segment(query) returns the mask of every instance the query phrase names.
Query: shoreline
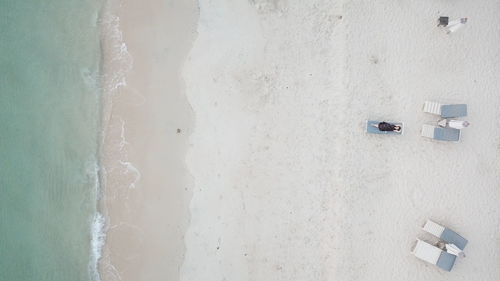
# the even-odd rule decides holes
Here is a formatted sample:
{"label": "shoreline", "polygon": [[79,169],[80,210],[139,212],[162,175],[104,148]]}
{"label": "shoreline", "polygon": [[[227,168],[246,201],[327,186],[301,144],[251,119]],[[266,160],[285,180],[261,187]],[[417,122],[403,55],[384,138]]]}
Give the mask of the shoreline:
{"label": "shoreline", "polygon": [[[490,36],[496,26],[483,21],[473,21],[457,34],[447,35],[435,26],[435,19],[444,12],[458,14],[466,10],[474,16],[494,19],[493,9],[464,1],[451,7],[444,3],[421,4],[412,2],[390,3],[307,1],[201,1],[196,41],[187,40],[182,23],[189,19],[193,39],[196,20],[181,11],[193,16],[194,6],[180,8],[155,0],[140,4],[127,0],[117,9],[124,41],[134,64],[113,99],[108,140],[108,154],[106,195],[103,201],[109,222],[101,270],[104,280],[330,280],[392,280],[396,275],[433,280],[443,279],[442,271],[411,256],[410,249],[415,238],[421,236],[419,225],[426,219],[432,219],[454,229],[471,241],[466,253],[474,258],[459,262],[449,277],[461,281],[480,276],[482,280],[495,280],[500,272],[494,269],[494,247],[489,247],[499,223],[493,220],[500,210],[494,201],[499,180],[493,170],[499,166],[497,139],[500,127],[490,121],[498,119],[496,93],[500,86],[495,77],[498,39]],[[419,132],[422,124],[434,121],[434,117],[420,111],[423,101],[435,99],[468,103],[472,127],[465,130],[458,145],[422,139]],[[369,117],[405,121],[405,135],[394,137],[366,135],[363,121]],[[186,87],[171,88],[184,78]]]}
{"label": "shoreline", "polygon": [[106,217],[106,239],[99,264],[101,280],[155,280],[159,278],[178,279],[179,271],[184,255],[184,233],[189,221],[190,177],[185,167],[184,160],[188,145],[188,137],[193,125],[191,109],[184,94],[184,88],[180,73],[195,36],[197,9],[194,1],[175,1],[171,3],[155,0],[138,3],[126,0],[111,2],[104,12],[103,20],[106,25],[104,48],[104,92],[102,161],[103,165],[103,196],[99,203],[102,214]]}

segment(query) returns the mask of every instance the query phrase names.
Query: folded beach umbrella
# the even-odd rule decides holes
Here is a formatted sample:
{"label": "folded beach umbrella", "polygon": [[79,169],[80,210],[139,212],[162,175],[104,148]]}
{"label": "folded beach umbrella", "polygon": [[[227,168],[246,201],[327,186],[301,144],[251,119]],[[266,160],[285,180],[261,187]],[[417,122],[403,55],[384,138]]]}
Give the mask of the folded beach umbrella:
{"label": "folded beach umbrella", "polygon": [[446,244],[446,251],[449,253],[459,257],[465,257],[465,255],[462,250],[457,247],[456,245],[449,243],[451,244]]}
{"label": "folded beach umbrella", "polygon": [[449,33],[457,31],[459,29],[465,25],[468,19],[466,18],[461,18],[456,20],[450,21],[449,21],[446,27],[447,27]]}

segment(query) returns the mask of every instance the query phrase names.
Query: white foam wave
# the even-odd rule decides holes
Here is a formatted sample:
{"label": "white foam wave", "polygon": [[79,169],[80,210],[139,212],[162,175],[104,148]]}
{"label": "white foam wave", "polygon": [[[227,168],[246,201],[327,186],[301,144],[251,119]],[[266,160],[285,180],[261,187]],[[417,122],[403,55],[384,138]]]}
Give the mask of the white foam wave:
{"label": "white foam wave", "polygon": [[[92,281],[101,281],[98,269],[98,264],[101,254],[105,238],[105,219],[100,212],[96,212],[93,217],[90,223],[90,255],[88,267],[90,276]],[[86,163],[85,173],[86,175],[86,183],[93,188],[89,190],[88,199],[95,200],[96,204],[99,200],[101,195],[101,181],[100,172],[102,171],[98,161],[96,159],[93,155]]]}
{"label": "white foam wave", "polygon": [[125,147],[125,146],[129,144],[126,140],[125,135],[125,122],[121,117],[120,119],[121,123],[120,140],[119,147],[120,151],[123,151]]}
{"label": "white foam wave", "polygon": [[102,67],[103,73],[103,89],[106,94],[114,94],[117,89],[126,85],[126,76],[132,67],[133,63],[133,59],[129,52],[126,44],[123,39],[123,35],[120,26],[120,18],[108,12],[101,18],[100,22],[102,33],[101,38],[103,49],[102,51],[103,55],[103,63]]}
{"label": "white foam wave", "polygon": [[101,168],[97,160],[93,157],[86,163],[86,174],[87,180],[86,180],[89,185],[92,184],[93,188],[92,192],[94,193],[90,195],[95,197],[96,201],[100,199],[101,191],[101,179],[99,174],[101,170]]}
{"label": "white foam wave", "polygon": [[91,255],[90,266],[89,264],[91,274],[94,281],[101,281],[99,274],[98,269],[98,264],[102,254],[102,249],[105,242],[106,234],[105,230],[106,222],[105,218],[101,213],[97,212],[94,216],[91,226]]}
{"label": "white foam wave", "polygon": [[[139,170],[130,162],[125,160],[119,160],[119,163],[126,168],[125,174],[132,173],[134,174],[134,180],[129,184],[129,188],[134,188],[136,187],[136,183],[141,179],[141,174]],[[120,117],[119,117],[121,124],[119,149],[125,159],[127,159],[126,149],[125,148],[129,143],[126,139],[125,135],[126,131],[126,124],[124,120]]]}
{"label": "white foam wave", "polygon": [[125,173],[133,172],[131,173],[135,174],[135,178],[133,182],[131,184],[130,182],[129,188],[134,188],[136,187],[136,183],[140,181],[141,177],[141,173],[139,171],[131,162],[123,161],[119,160],[120,164],[124,166],[127,169]]}
{"label": "white foam wave", "polygon": [[[82,74],[87,85],[92,86],[93,82],[97,82],[104,99],[101,122],[101,128],[107,128],[110,121],[113,97],[119,93],[121,88],[127,85],[126,80],[126,76],[132,68],[133,64],[133,59],[129,52],[120,27],[120,18],[111,12],[117,10],[112,7],[117,2],[109,1],[103,10],[98,22],[101,32],[101,63],[100,76],[97,77],[89,71],[83,71]],[[105,242],[107,229],[105,217],[101,213],[97,212],[94,217],[91,226],[91,254],[89,268],[91,275],[93,281],[100,281],[99,267],[104,265],[99,264]],[[127,173],[134,173],[134,181],[130,184],[129,188],[135,188],[136,183],[140,180],[141,176],[140,172],[130,162],[120,161],[121,165],[125,166]],[[99,191],[100,186],[105,186],[106,176],[102,175],[113,167],[96,167],[96,173],[101,172],[101,177],[97,177],[96,185]],[[125,122],[121,119],[121,140],[119,146],[121,153],[125,153],[125,148],[128,143],[125,138]],[[101,139],[103,145],[107,132],[103,129]],[[110,264],[104,264],[106,269],[115,268]],[[118,279],[121,280],[118,271],[114,270]],[[98,197],[100,193],[97,192]]]}

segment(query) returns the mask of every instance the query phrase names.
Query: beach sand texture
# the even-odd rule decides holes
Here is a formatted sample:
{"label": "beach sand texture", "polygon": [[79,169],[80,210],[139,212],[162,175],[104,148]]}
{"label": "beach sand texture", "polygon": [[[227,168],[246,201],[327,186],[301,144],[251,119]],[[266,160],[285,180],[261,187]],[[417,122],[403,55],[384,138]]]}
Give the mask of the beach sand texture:
{"label": "beach sand texture", "polygon": [[[500,65],[498,1],[486,0],[479,5],[471,1],[332,1],[256,0],[242,1],[216,0],[180,5],[187,2],[149,0],[141,3],[125,0],[119,11],[123,37],[134,62],[121,93],[113,103],[114,121],[110,121],[109,151],[126,142],[126,155],[119,151],[109,157],[111,163],[130,163],[140,171],[140,179],[124,164],[108,173],[105,204],[108,210],[109,228],[102,266],[103,280],[343,280],[500,280],[500,203],[500,154],[500,97]],[[416,237],[431,239],[419,228],[429,218],[454,229],[469,240],[465,259],[459,259],[451,273],[445,272],[412,256],[410,252]],[[468,104],[471,127],[464,129],[460,143],[441,143],[420,137],[421,124],[439,119],[420,110],[425,100]],[[406,130],[403,136],[366,135],[363,128],[367,119],[404,121]],[[470,22],[459,31],[450,35],[436,26],[438,16],[468,17]]]}
{"label": "beach sand texture", "polygon": [[183,82],[180,76],[180,70],[194,38],[197,16],[197,9],[194,1],[161,1],[157,0],[139,1],[109,1],[104,13],[102,23],[107,33],[104,47],[106,51],[104,58],[109,67],[104,69],[107,82],[104,118],[105,125],[104,142],[105,191],[101,206],[107,218],[107,236],[100,267],[102,280],[136,281],[141,280],[178,280],[179,268],[183,259],[184,246],[183,238],[189,219],[189,208],[190,192],[188,188],[190,179],[184,163],[188,137],[192,122],[192,113],[183,91]]}
{"label": "beach sand texture", "polygon": [[[409,1],[254,1],[201,1],[198,34],[184,71],[189,101],[194,109],[196,123],[187,159],[194,181],[190,226],[186,235],[186,256],[182,269],[182,280],[499,280],[499,217],[500,213],[499,142],[499,38],[498,1],[484,1],[479,5],[471,1],[435,2]],[[411,256],[410,251],[416,237],[429,238],[419,229],[429,217],[459,232],[470,240],[466,259],[460,259],[450,274]],[[469,104],[470,128],[464,129],[461,143],[441,143],[422,138],[419,133],[422,123],[436,121],[437,117],[421,112],[425,99]],[[363,126],[366,119],[402,120],[406,125],[405,135],[392,137],[365,135]],[[435,26],[440,15],[455,17],[468,16],[470,20],[464,29],[450,35]]]}

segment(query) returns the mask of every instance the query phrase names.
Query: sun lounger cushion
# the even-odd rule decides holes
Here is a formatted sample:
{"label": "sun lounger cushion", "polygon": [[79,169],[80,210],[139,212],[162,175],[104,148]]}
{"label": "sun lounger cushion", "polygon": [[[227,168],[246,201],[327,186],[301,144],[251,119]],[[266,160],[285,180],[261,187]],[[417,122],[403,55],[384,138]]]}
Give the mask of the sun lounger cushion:
{"label": "sun lounger cushion", "polygon": [[441,115],[443,118],[462,117],[467,116],[467,105],[465,104],[452,104],[450,105],[442,105],[441,108]]}
{"label": "sun lounger cushion", "polygon": [[456,260],[456,256],[446,252],[437,247],[417,238],[417,242],[412,252],[417,257],[427,262],[435,265],[446,271],[451,271]]}
{"label": "sun lounger cushion", "polygon": [[432,264],[437,264],[438,261],[442,252],[442,250],[426,242],[419,239],[417,239],[417,242],[412,252],[417,257],[423,260]]}
{"label": "sun lounger cushion", "polygon": [[427,232],[449,243],[453,244],[459,248],[463,251],[468,242],[467,239],[463,238],[463,237],[452,230],[441,225],[431,220],[427,220],[422,229]]}
{"label": "sun lounger cushion", "polygon": [[452,128],[445,128],[435,127],[434,130],[434,139],[438,140],[449,141],[459,141],[460,139],[460,130]]}
{"label": "sun lounger cushion", "polygon": [[443,251],[440,256],[436,264],[439,267],[447,271],[451,271],[454,265],[456,258],[456,256],[447,252]]}
{"label": "sun lounger cushion", "polygon": [[459,249],[464,250],[464,249],[468,242],[467,240],[455,232],[447,228],[446,227],[440,237],[443,240],[449,243],[456,245]]}

